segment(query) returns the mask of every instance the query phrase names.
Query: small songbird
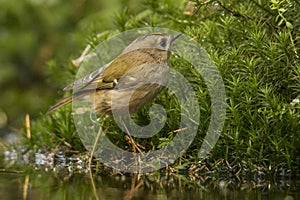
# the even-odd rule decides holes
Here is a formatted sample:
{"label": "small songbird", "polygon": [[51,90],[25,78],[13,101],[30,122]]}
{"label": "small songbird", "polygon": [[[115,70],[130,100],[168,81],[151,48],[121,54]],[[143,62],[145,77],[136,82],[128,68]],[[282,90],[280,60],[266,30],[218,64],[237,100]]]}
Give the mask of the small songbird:
{"label": "small songbird", "polygon": [[173,36],[161,33],[154,33],[139,37],[136,39],[125,48],[122,53],[109,63],[88,75],[78,80],[64,88],[64,90],[73,90],[73,94],[59,101],[48,110],[49,113],[74,100],[82,100],[92,103],[94,111],[98,114],[112,114],[112,109],[117,112],[122,113],[129,110],[130,113],[133,113],[146,104],[154,99],[168,80],[169,72],[169,63],[170,49],[172,42],[183,33],[180,33]]}

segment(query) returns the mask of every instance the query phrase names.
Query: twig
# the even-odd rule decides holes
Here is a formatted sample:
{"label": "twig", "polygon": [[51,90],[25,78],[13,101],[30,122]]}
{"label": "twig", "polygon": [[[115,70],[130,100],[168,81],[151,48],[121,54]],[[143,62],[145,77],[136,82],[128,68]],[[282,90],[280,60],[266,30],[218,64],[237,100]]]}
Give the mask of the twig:
{"label": "twig", "polygon": [[28,137],[26,138],[30,140],[31,138],[30,121],[30,115],[28,114],[26,114],[25,119],[25,123],[26,131],[27,135],[26,136]]}
{"label": "twig", "polygon": [[188,127],[183,127],[185,128],[181,128],[176,130],[174,130],[173,131],[166,133],[169,134],[180,132],[188,129]]}

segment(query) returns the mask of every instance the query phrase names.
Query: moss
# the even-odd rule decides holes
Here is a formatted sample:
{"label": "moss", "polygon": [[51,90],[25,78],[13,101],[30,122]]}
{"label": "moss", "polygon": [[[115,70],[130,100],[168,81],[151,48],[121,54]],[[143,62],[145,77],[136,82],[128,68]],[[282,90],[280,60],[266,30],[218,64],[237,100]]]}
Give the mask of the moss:
{"label": "moss", "polygon": [[[221,1],[215,0],[190,2],[189,11],[185,10],[186,2],[173,0],[155,1],[148,0],[139,4],[143,9],[137,10],[131,10],[130,5],[125,9],[119,11],[113,18],[114,22],[114,30],[121,31],[148,26],[158,26],[180,31],[194,39],[204,47],[216,64],[222,76],[226,88],[227,106],[226,121],[221,136],[206,161],[214,163],[221,159],[229,163],[239,164],[246,168],[261,167],[267,171],[271,165],[273,170],[283,168],[297,170],[300,165],[299,155],[300,137],[299,127],[300,115],[299,111],[300,105],[297,101],[300,87],[299,31],[300,5],[298,1],[276,0],[269,1],[265,0],[260,1],[250,0],[243,1],[237,0]],[[74,140],[76,133],[70,114],[71,110],[67,108],[48,116],[42,117],[34,122],[32,129],[36,136],[27,142],[34,146],[50,146],[63,145],[62,140],[70,144],[74,148],[81,146],[79,139]],[[198,134],[188,150],[175,165],[186,163],[195,163],[199,161],[197,156],[205,133],[210,121],[210,103],[208,91],[200,75],[192,71],[181,61],[174,62],[170,62],[183,64],[183,66],[173,66],[183,68],[197,94],[201,112],[201,126],[199,126]],[[111,119],[107,118],[104,125],[112,129],[109,138],[121,147],[125,147],[128,143]],[[172,135],[160,135],[147,140],[136,140],[149,149],[155,149],[172,139]],[[84,33],[92,35],[87,37],[88,43],[96,45],[104,38],[91,37],[104,31],[97,24],[97,20],[91,20],[84,25],[91,28]],[[57,71],[52,75],[51,80],[60,82],[60,77],[63,77],[68,69],[59,69],[61,64],[51,62],[52,71]],[[176,120],[174,116],[162,130],[166,133],[176,130]],[[139,121],[147,112],[147,107],[136,113],[133,117],[143,125],[148,122]],[[169,113],[181,111],[175,100],[172,105],[167,105]],[[160,94],[156,101],[162,103],[166,102],[167,91]],[[108,30],[104,35],[109,36],[117,31]],[[69,71],[73,73],[76,71],[69,66]]]}

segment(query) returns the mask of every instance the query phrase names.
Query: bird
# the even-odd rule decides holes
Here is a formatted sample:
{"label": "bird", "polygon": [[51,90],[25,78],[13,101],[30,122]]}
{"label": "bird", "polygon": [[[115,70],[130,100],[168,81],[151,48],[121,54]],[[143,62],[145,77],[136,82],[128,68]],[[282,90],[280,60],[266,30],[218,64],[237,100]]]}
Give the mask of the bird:
{"label": "bird", "polygon": [[72,94],[58,101],[57,103],[50,107],[46,114],[48,114],[69,103],[75,100],[82,100],[91,103],[94,111],[98,114],[112,115],[115,111],[121,115],[127,111],[131,114],[135,112],[146,104],[154,100],[168,80],[169,74],[169,67],[170,49],[172,44],[182,33],[171,35],[163,33],[151,33],[149,34],[140,36],[133,41],[114,59],[90,74],[79,79],[68,85],[63,89],[64,91],[73,90]]}

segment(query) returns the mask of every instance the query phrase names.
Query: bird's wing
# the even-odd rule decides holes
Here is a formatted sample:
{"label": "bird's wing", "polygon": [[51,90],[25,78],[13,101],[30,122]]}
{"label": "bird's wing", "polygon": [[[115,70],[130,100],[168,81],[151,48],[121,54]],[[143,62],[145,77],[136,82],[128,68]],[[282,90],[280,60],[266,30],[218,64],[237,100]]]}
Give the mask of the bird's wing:
{"label": "bird's wing", "polygon": [[[133,68],[143,64],[145,59],[147,60],[150,54],[142,51],[136,52],[136,50],[123,54],[122,54],[115,59],[111,62],[101,68],[86,76],[76,81],[70,85],[63,89],[65,90],[76,89],[75,93],[89,92],[91,91],[105,89],[111,89],[117,84],[118,80],[124,76],[127,72]],[[143,59],[136,59],[136,55],[138,52],[139,56],[145,58]]]}
{"label": "bird's wing", "polygon": [[97,70],[83,78],[76,81],[72,84],[66,87],[64,90],[74,89],[78,88],[77,92],[78,91],[82,92],[84,90],[88,91],[98,89],[98,90],[105,89],[110,89],[114,87],[119,79],[128,71],[132,68],[140,64],[138,63],[140,62],[135,61],[134,57],[136,53],[137,52],[133,51],[125,54],[122,54],[112,61],[103,67],[98,70]]}
{"label": "bird's wing", "polygon": [[[146,76],[144,73],[153,68],[148,66],[155,62],[149,53],[145,52],[138,52],[140,57],[145,58],[143,59],[136,59],[136,51],[132,51],[121,55],[111,62],[101,68],[86,76],[76,81],[63,89],[68,90],[74,89],[73,93],[69,96],[65,98],[58,102],[48,110],[48,113],[52,112],[60,107],[73,101],[73,99],[77,99],[87,94],[92,93],[96,90],[107,89],[111,89],[116,87],[117,84],[118,89],[130,88],[137,84],[139,81],[138,77],[142,77]],[[131,71],[127,73],[129,70],[140,65],[145,69],[138,68],[138,72]],[[143,65],[145,59],[147,60],[153,60],[148,65]],[[121,79],[121,84],[117,83]]]}
{"label": "bird's wing", "polygon": [[65,91],[75,89],[79,90],[86,89],[104,89],[108,87],[107,83],[110,83],[119,78],[126,72],[123,71],[130,67],[130,64],[127,62],[132,62],[131,58],[130,58],[133,53],[130,52],[126,54],[122,54],[112,61],[99,69],[86,76],[82,78],[77,80],[63,89]]}
{"label": "bird's wing", "polygon": [[109,82],[120,79],[122,77],[129,71],[133,68],[135,68],[143,64],[147,61],[151,63],[151,60],[153,63],[153,60],[152,55],[145,50],[137,49],[120,55],[114,60],[111,63],[103,72],[103,81],[105,82]]}
{"label": "bird's wing", "polygon": [[80,87],[84,87],[88,84],[92,82],[96,79],[100,77],[101,77],[101,75],[106,68],[107,68],[110,63],[105,65],[99,69],[96,70],[90,74],[82,78],[77,80],[71,84],[67,86],[63,89],[65,91],[75,89]]}

